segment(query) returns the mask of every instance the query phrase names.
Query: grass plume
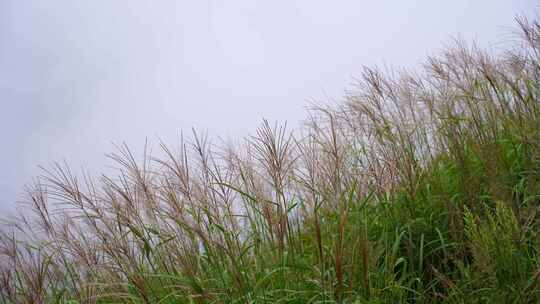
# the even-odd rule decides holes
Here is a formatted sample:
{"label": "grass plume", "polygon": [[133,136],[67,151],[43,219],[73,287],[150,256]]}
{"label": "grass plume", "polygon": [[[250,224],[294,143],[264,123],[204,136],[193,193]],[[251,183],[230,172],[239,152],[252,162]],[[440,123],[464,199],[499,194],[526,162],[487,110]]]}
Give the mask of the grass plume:
{"label": "grass plume", "polygon": [[420,72],[386,72],[373,68],[365,68],[354,90],[349,91],[343,103],[329,106],[313,105],[303,128],[292,133],[283,125],[273,125],[267,121],[241,145],[215,145],[196,132],[175,149],[161,143],[160,158],[146,151],[140,161],[125,145],[109,156],[119,168],[116,175],[93,176],[73,173],[68,165],[59,163],[43,169],[44,174],[27,187],[27,199],[20,217],[10,219],[0,234],[0,303],[474,303],[536,303],[540,301],[539,209],[540,187],[540,24],[535,20],[517,19],[521,37],[514,47],[496,56],[460,42],[426,61]]}

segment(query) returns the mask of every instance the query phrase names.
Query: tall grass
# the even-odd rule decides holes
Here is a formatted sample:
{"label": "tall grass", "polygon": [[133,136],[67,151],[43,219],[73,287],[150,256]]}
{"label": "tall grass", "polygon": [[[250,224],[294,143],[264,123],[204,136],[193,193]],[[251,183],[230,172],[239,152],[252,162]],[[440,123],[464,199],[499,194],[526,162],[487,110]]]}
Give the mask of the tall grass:
{"label": "tall grass", "polygon": [[118,166],[117,174],[94,177],[84,173],[75,175],[67,165],[58,163],[43,169],[44,174],[27,188],[27,199],[20,216],[11,220],[0,235],[0,303],[433,303],[536,303],[540,301],[540,241],[539,230],[540,176],[540,23],[518,18],[520,38],[511,49],[496,56],[459,43],[439,55],[428,59],[420,72],[384,72],[366,67],[356,88],[338,105],[312,107],[304,128],[293,134],[286,127],[265,122],[243,145],[214,145],[196,132],[175,149],[162,144],[162,158],[145,153],[139,161],[125,145],[109,156]]}

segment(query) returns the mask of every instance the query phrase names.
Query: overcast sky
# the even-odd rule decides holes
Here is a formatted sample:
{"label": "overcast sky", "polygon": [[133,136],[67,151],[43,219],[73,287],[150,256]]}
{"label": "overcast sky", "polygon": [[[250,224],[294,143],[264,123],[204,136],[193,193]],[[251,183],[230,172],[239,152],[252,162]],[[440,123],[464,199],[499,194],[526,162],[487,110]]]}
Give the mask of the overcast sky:
{"label": "overcast sky", "polygon": [[254,131],[263,117],[273,121],[287,121],[294,127],[303,117],[307,99],[340,98],[364,65],[416,66],[429,54],[433,53],[452,37],[459,35],[468,40],[475,39],[484,47],[505,39],[513,26],[515,15],[538,12],[536,1],[524,0],[383,1],[379,0],[333,1],[298,0],[272,1],[223,0],[129,1],[100,0],[82,1],[0,0],[0,210],[6,210],[18,199],[23,185],[39,172],[37,166],[65,159],[75,167],[86,167],[97,174],[107,162],[104,154],[114,150],[111,142],[125,142],[134,147],[141,147],[146,137],[163,139],[174,144],[180,131],[189,132],[191,127],[224,137],[240,138]]}

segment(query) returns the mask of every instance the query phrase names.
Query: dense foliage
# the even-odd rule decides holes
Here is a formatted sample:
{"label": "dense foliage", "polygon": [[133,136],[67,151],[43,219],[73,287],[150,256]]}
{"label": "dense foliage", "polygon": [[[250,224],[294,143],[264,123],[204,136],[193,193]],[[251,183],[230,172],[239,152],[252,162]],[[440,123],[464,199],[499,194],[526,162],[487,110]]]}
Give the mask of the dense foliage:
{"label": "dense foliage", "polygon": [[28,198],[20,216],[10,220],[0,236],[0,303],[415,303],[540,303],[540,97],[540,23],[519,19],[519,38],[510,50],[493,55],[459,43],[427,61],[419,72],[387,72],[366,68],[356,87],[340,105],[314,106],[304,128],[293,133],[267,122],[241,145],[212,145],[204,136],[194,135],[176,150],[163,145],[158,156],[145,155],[139,162],[124,145],[111,157],[118,166],[118,175],[95,177],[74,174],[62,163],[44,169],[44,175],[28,188]]}

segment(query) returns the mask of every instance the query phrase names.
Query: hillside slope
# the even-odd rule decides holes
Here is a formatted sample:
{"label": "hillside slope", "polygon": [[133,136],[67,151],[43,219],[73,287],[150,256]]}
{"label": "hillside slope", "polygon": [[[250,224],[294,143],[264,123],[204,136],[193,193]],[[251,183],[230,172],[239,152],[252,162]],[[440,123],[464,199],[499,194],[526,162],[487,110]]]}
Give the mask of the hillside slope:
{"label": "hillside slope", "polygon": [[215,146],[196,133],[176,150],[163,145],[160,158],[145,154],[140,162],[123,145],[111,157],[119,167],[118,175],[95,177],[74,174],[62,163],[44,170],[44,175],[28,188],[28,198],[21,216],[11,220],[0,235],[0,303],[437,303],[540,303],[540,214],[540,23],[520,19],[520,38],[509,51],[494,56],[461,43],[426,61],[420,73],[387,72],[366,68],[355,89],[338,105],[312,107],[304,129],[291,133],[284,127],[265,123],[241,146]]}

